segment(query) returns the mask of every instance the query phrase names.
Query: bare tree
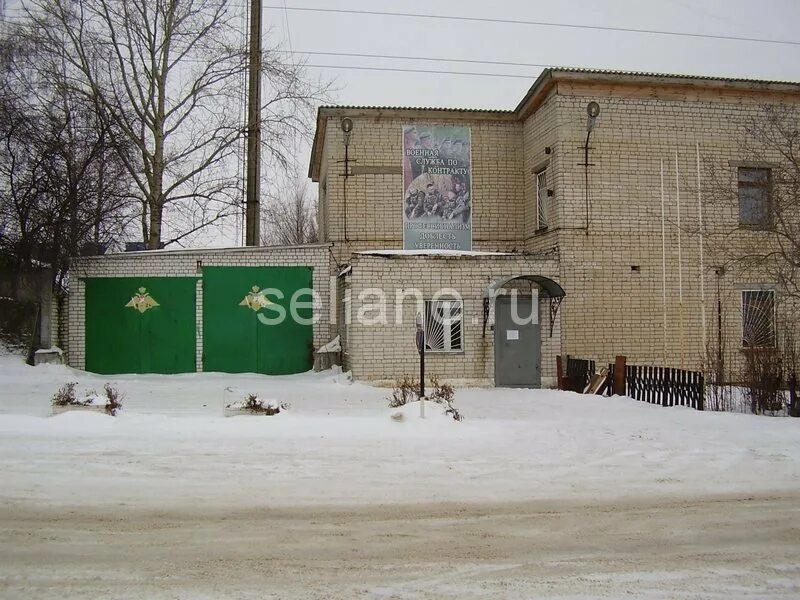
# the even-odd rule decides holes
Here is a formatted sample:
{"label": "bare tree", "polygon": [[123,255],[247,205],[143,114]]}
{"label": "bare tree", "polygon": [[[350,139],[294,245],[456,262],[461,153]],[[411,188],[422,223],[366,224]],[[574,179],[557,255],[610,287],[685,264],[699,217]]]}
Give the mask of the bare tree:
{"label": "bare tree", "polygon": [[262,245],[299,245],[316,242],[318,238],[317,215],[317,203],[305,180],[295,180],[276,195],[268,200],[263,210],[262,237]]}
{"label": "bare tree", "polygon": [[[710,204],[728,214],[731,206],[739,207],[740,221],[736,226],[711,230],[710,242],[725,266],[734,265],[766,276],[780,287],[784,295],[800,303],[800,108],[793,105],[770,105],[762,108],[759,115],[743,125],[740,153],[744,165],[750,165],[763,173],[763,181],[753,185],[763,184],[765,201],[758,203],[756,209],[741,205],[741,194],[736,184],[728,179],[729,169],[716,170],[712,167],[707,191]],[[748,223],[741,222],[742,211],[754,211],[749,215],[756,221]]]}
{"label": "bare tree", "polygon": [[[742,325],[742,352],[732,353],[727,357],[740,366],[740,378],[761,394],[768,380],[773,380],[773,387],[777,389],[782,385],[781,376],[796,372],[800,326],[800,106],[776,104],[762,107],[756,115],[740,123],[741,139],[737,162],[737,175],[731,179],[730,165],[717,165],[710,161],[706,166],[708,181],[703,194],[711,206],[710,215],[725,215],[708,230],[706,239],[713,262],[721,273],[732,270],[737,280],[768,284],[767,290],[741,291],[734,287],[728,288],[727,295],[735,294]],[[716,362],[721,364],[723,351],[719,348]],[[733,225],[725,225],[731,215],[735,220]]]}
{"label": "bare tree", "polygon": [[754,141],[752,155],[771,159],[773,163],[769,211],[770,232],[774,247],[767,249],[762,248],[750,254],[756,261],[767,269],[784,291],[796,301],[800,301],[800,108],[796,106],[779,105],[765,108],[761,119],[755,120],[748,129]]}
{"label": "bare tree", "polygon": [[[136,152],[124,157],[125,166],[140,192],[142,204],[141,219],[142,236],[152,250],[239,211],[240,185],[236,170],[238,141],[244,133],[241,122],[242,74],[246,66],[241,23],[241,5],[227,0],[29,0],[28,9],[32,32],[49,53],[62,58],[69,68],[79,91],[95,99]],[[271,95],[266,99],[262,128],[266,149],[282,161],[287,161],[285,140],[291,131],[305,132],[314,101],[325,94],[327,87],[306,80],[302,66],[290,62],[283,54],[267,51],[262,62]],[[175,236],[164,241],[164,224],[172,225]]]}
{"label": "bare tree", "polygon": [[49,58],[39,54],[37,49],[21,36],[12,35],[0,41],[0,218],[3,225],[0,251],[21,270],[28,269],[36,260],[53,266],[55,274],[64,275],[69,257],[86,252],[94,253],[117,242],[135,213],[134,199],[130,193],[130,180],[119,157],[126,151],[114,142],[114,134],[107,119],[98,112],[99,107],[84,96],[73,97],[62,74],[55,68],[46,69],[48,76],[43,78],[39,67]]}

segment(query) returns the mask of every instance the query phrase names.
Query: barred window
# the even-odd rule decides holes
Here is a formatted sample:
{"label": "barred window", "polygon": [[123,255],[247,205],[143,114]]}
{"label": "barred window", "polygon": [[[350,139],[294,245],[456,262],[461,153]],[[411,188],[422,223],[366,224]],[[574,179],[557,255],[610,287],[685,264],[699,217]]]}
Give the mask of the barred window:
{"label": "barred window", "polygon": [[769,227],[772,221],[771,216],[771,201],[770,197],[771,179],[771,170],[767,168],[751,168],[739,167],[738,175],[739,221],[741,225],[753,227]]}
{"label": "barred window", "polygon": [[538,223],[537,224],[537,229],[542,229],[548,226],[546,213],[547,191],[547,169],[544,169],[536,174],[536,190]]}
{"label": "barred window", "polygon": [[436,301],[425,300],[425,331],[426,351],[437,352],[459,352],[463,350],[463,334],[462,319],[463,307],[461,301],[449,300]]}
{"label": "barred window", "polygon": [[776,336],[775,293],[771,290],[744,290],[742,294],[742,347],[747,348],[776,348]]}

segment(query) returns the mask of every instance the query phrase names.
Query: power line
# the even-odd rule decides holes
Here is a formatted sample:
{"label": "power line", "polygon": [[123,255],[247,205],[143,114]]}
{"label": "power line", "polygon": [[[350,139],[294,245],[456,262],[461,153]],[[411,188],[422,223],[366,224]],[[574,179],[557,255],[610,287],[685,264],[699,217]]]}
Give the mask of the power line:
{"label": "power line", "polygon": [[335,52],[288,50],[284,50],[276,49],[271,52],[284,53],[288,53],[317,56],[352,57],[365,58],[399,60],[428,61],[435,62],[447,62],[503,66],[522,67],[545,68],[555,66],[544,64],[501,61],[463,59],[394,55],[373,54],[359,53]]}
{"label": "power line", "polygon": [[[364,10],[300,7],[286,7],[285,10],[356,15],[384,16],[408,18],[435,19],[468,22],[490,23],[589,30],[656,35],[736,41],[800,46],[800,41],[767,39],[763,38],[672,31],[668,30],[645,29],[621,27],[538,21],[530,21],[481,17],[474,17],[396,12],[385,12]],[[267,10],[272,9],[284,10],[283,6],[266,5],[262,8]]]}
{"label": "power line", "polygon": [[[363,10],[300,7],[265,5],[262,9],[269,10],[316,12],[346,14],[359,14],[363,15],[448,20],[471,22],[505,24],[589,30],[680,37],[785,45],[800,46],[800,41],[786,40],[741,36],[684,32],[665,30],[646,29],[593,25],[537,21],[529,21],[480,17],[472,17],[445,15],[435,15],[411,13],[370,11]],[[7,21],[25,21],[26,17],[22,15],[6,15],[2,18]],[[242,7],[244,5],[231,5]]]}
{"label": "power line", "polygon": [[376,67],[348,65],[326,65],[308,63],[304,66],[313,68],[332,69],[359,70],[401,72],[406,73],[421,73],[432,74],[455,75],[473,76],[496,77],[532,79],[531,75],[508,74],[481,72],[464,72],[458,71],[436,70],[402,68]]}

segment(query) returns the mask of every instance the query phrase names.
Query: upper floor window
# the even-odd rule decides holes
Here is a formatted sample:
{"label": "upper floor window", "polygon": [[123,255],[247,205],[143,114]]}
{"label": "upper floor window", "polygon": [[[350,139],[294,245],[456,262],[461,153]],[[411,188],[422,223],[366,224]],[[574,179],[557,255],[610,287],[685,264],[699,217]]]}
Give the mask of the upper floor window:
{"label": "upper floor window", "polygon": [[426,350],[444,352],[459,352],[463,350],[463,338],[462,317],[463,307],[461,301],[449,300],[439,301],[425,300],[425,332]]}
{"label": "upper floor window", "polygon": [[771,169],[765,168],[738,167],[738,176],[739,222],[743,226],[758,227],[769,227],[772,223],[770,190],[771,192]]}
{"label": "upper floor window", "polygon": [[742,295],[742,347],[747,348],[776,348],[776,329],[775,292],[771,290],[743,290]]}
{"label": "upper floor window", "polygon": [[537,229],[542,229],[548,226],[546,210],[547,194],[547,169],[544,169],[536,173],[536,190],[537,212]]}

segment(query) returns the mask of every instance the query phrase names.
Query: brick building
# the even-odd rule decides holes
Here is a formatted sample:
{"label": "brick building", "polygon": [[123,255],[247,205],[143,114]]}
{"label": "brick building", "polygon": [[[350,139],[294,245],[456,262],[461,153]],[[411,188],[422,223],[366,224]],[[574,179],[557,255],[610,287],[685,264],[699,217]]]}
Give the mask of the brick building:
{"label": "brick building", "polygon": [[[90,303],[102,323],[104,306],[127,307],[124,318],[134,320],[137,287],[159,286],[158,278],[187,278],[178,322],[193,359],[177,367],[172,355],[163,358],[162,370],[249,370],[289,372],[311,367],[310,353],[339,336],[343,363],[356,379],[385,383],[417,371],[416,322],[427,334],[427,374],[452,381],[489,385],[547,386],[555,383],[555,355],[566,354],[608,362],[620,353],[637,363],[701,369],[723,361],[731,370],[741,363],[743,348],[778,346],[782,332],[795,330],[788,315],[798,308],[773,275],[737,259],[775,241],[766,218],[784,160],[776,149],[753,143],[751,125],[762,121],[770,108],[800,107],[800,83],[790,83],[547,68],[513,111],[377,107],[321,107],[308,175],[319,184],[319,244],[295,248],[159,251],[75,260],[69,310],[68,358],[75,367],[92,369],[86,346],[103,342],[87,312]],[[262,319],[249,291],[250,279],[255,293],[275,279],[287,297],[306,284],[315,291],[314,321],[302,330],[258,329]],[[271,349],[299,336],[308,343],[304,356],[288,364]],[[131,300],[106,302],[109,278],[123,278]],[[257,356],[239,366],[213,360],[220,348]],[[220,319],[210,313],[239,323],[229,331],[209,332]],[[796,204],[788,216],[798,221]]]}
{"label": "brick building", "polygon": [[[393,292],[417,285],[429,299],[437,288],[453,286],[463,299],[461,345],[429,354],[428,370],[440,376],[500,384],[495,356],[500,346],[519,343],[511,326],[494,322],[494,306],[486,307],[487,288],[518,275],[506,285],[538,294],[541,348],[530,351],[542,375],[511,383],[553,384],[556,353],[569,354],[606,362],[623,353],[636,363],[701,368],[722,360],[731,370],[741,363],[743,346],[777,346],[781,332],[795,322],[784,317],[794,308],[775,280],[736,259],[775,239],[759,220],[772,191],[757,182],[771,181],[782,159],[776,148],[753,147],[750,125],[762,121],[769,108],[800,105],[800,84],[713,78],[547,68],[513,111],[377,107],[322,107],[319,112],[309,174],[320,188],[320,232],[339,263],[351,266],[339,280],[338,301],[344,296],[352,314],[372,299],[364,291],[375,286],[387,291],[391,313]],[[408,161],[427,156],[423,135],[437,137],[441,156],[454,142],[446,132],[468,129],[471,152],[471,248],[444,256],[442,252],[404,238],[416,192],[409,193]],[[383,380],[414,371],[417,359],[410,332],[411,307],[403,305],[404,323],[387,325],[341,324],[345,363],[358,379]],[[537,277],[557,283],[566,295],[561,307],[541,283],[530,283]],[[592,102],[600,111],[589,134],[587,108]],[[404,252],[381,253],[376,250],[405,248]],[[442,171],[433,167],[431,181]],[[790,217],[798,220],[796,203]]]}

